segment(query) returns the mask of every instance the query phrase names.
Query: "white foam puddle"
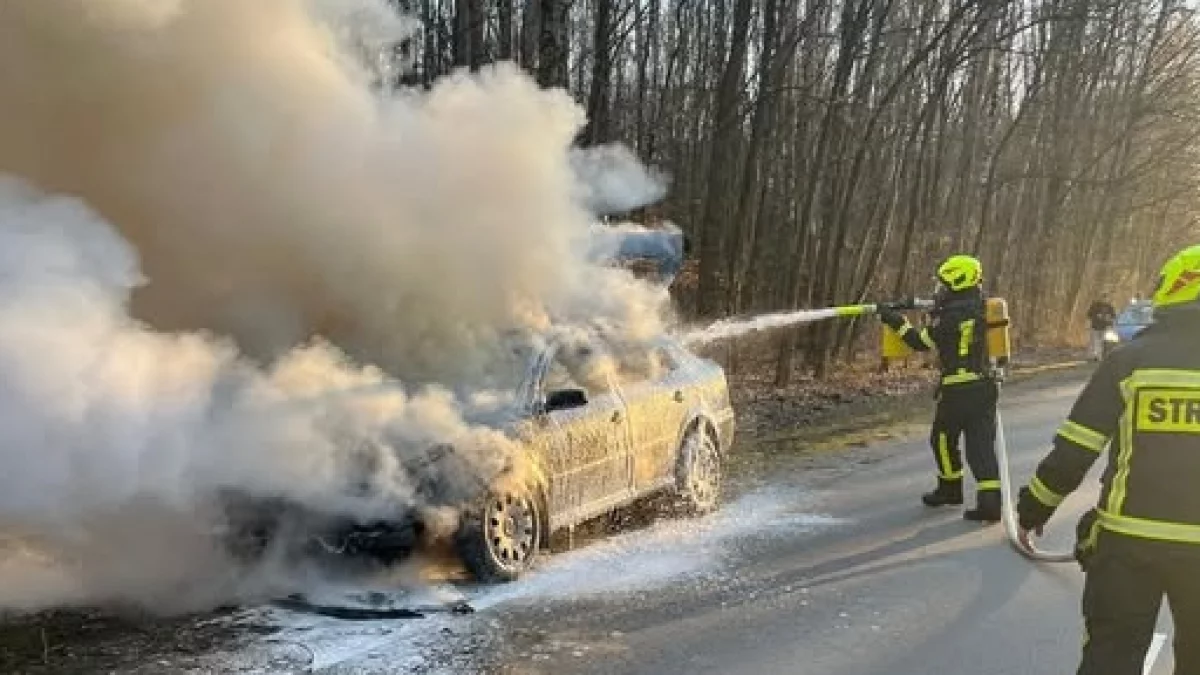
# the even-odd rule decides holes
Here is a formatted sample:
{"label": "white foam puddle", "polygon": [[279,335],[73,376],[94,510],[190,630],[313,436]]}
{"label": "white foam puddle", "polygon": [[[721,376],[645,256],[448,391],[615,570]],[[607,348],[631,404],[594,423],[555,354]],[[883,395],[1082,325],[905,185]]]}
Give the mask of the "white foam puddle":
{"label": "white foam puddle", "polygon": [[272,635],[235,653],[213,655],[203,664],[222,672],[291,673],[300,672],[318,672],[338,666],[353,666],[356,672],[424,672],[436,655],[457,649],[458,645],[446,631],[449,624],[446,618],[376,621],[345,621],[332,618],[274,609],[262,609],[240,619],[276,629]]}
{"label": "white foam puddle", "polygon": [[533,602],[648,590],[683,577],[701,577],[721,572],[738,541],[818,529],[836,523],[836,519],[803,510],[806,505],[795,493],[773,489],[751,493],[727,505],[721,510],[704,518],[664,521],[644,530],[617,535],[568,553],[547,557],[534,572],[518,582],[480,590],[469,601],[480,610],[511,602]]}
{"label": "white foam puddle", "polygon": [[[519,581],[502,585],[459,589],[449,585],[398,594],[383,604],[392,607],[443,605],[464,598],[476,609],[476,615],[431,614],[419,619],[349,621],[279,609],[265,609],[252,613],[250,621],[278,629],[275,634],[239,655],[226,655],[221,664],[270,664],[265,672],[317,671],[350,665],[360,672],[425,672],[435,664],[470,657],[472,640],[486,640],[489,611],[506,605],[518,606],[606,595],[621,603],[623,593],[644,592],[684,579],[704,579],[722,574],[736,556],[738,545],[767,538],[814,531],[839,523],[837,519],[812,512],[811,496],[777,487],[753,492],[725,505],[720,511],[702,518],[666,520],[644,529],[605,538],[570,552],[546,556],[535,570]],[[307,595],[312,603],[364,606],[362,589],[351,590],[332,586]]]}

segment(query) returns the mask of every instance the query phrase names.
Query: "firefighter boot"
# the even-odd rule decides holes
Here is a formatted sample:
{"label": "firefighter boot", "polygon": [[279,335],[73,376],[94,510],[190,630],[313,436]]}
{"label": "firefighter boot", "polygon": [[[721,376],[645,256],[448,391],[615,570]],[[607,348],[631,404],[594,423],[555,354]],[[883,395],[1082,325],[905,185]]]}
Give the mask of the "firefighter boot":
{"label": "firefighter boot", "polygon": [[931,507],[937,507],[949,505],[961,505],[963,501],[962,483],[961,480],[947,480],[942,478],[938,478],[938,485],[936,489],[922,496],[922,500],[925,505]]}
{"label": "firefighter boot", "polygon": [[965,520],[979,522],[993,523],[1001,521],[1001,495],[999,490],[982,490],[977,492],[977,508],[965,511],[963,515]]}

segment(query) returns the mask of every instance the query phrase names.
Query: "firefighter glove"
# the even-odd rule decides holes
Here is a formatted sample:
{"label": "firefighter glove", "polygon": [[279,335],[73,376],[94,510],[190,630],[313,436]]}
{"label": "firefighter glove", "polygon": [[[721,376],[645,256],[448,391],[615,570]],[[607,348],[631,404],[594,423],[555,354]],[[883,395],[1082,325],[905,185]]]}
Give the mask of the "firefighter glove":
{"label": "firefighter glove", "polygon": [[878,312],[880,321],[894,330],[900,330],[906,321],[903,315],[893,309],[887,308],[882,308]]}
{"label": "firefighter glove", "polygon": [[1021,528],[1025,530],[1035,531],[1043,527],[1053,513],[1054,509],[1042,503],[1034,497],[1029,487],[1024,487],[1020,490],[1017,508],[1018,514],[1018,521]]}

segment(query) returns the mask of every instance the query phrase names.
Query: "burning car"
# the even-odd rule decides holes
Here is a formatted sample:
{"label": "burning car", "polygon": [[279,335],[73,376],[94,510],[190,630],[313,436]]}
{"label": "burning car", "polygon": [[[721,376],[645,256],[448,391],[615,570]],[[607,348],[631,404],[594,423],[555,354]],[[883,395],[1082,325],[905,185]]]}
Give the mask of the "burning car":
{"label": "burning car", "polygon": [[[572,527],[655,493],[672,492],[687,512],[702,514],[717,508],[721,491],[722,461],[730,447],[735,424],[724,373],[718,364],[693,354],[675,340],[663,337],[645,345],[637,355],[638,368],[627,368],[606,356],[615,352],[601,337],[552,339],[529,361],[501,430],[516,441],[528,470],[506,472],[489,484],[463,485],[462,476],[470,474],[453,447],[441,444],[404,466],[424,505],[446,505],[461,514],[451,538],[468,571],[482,581],[510,581],[529,569],[553,532]],[[306,539],[327,552],[391,563],[410,555],[436,525],[426,521],[427,510],[404,509],[368,522],[352,522],[301,511],[284,504],[265,505],[234,500],[230,508],[240,541],[266,542],[284,527],[301,529]],[[592,368],[597,363],[616,367]]]}

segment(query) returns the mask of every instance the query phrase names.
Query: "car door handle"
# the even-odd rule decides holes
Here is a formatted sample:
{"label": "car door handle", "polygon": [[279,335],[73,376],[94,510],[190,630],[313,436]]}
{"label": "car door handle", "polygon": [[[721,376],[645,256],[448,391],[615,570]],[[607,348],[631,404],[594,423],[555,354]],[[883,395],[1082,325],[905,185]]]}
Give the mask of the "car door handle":
{"label": "car door handle", "polygon": [[674,392],[673,398],[675,402],[683,402],[685,398],[683,392],[678,390]]}
{"label": "car door handle", "polygon": [[614,424],[619,423],[623,420],[623,414],[619,411],[615,411],[612,415],[611,420]]}

